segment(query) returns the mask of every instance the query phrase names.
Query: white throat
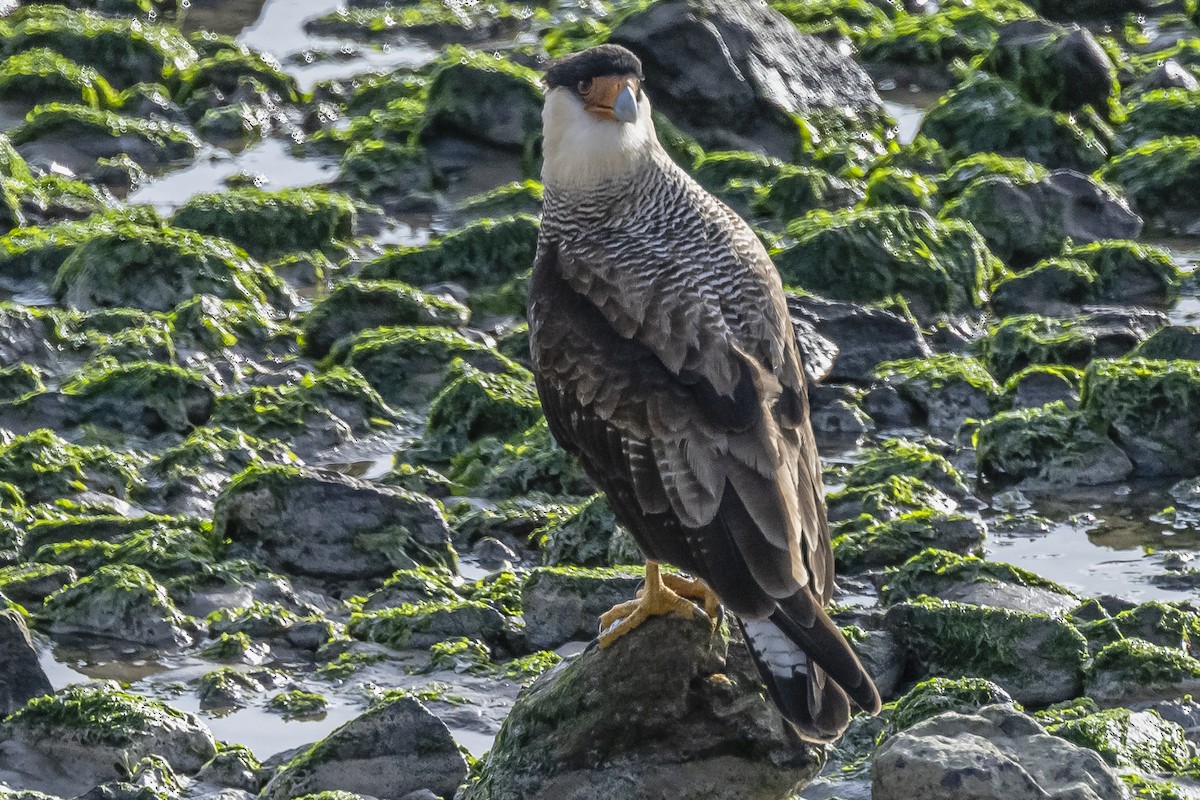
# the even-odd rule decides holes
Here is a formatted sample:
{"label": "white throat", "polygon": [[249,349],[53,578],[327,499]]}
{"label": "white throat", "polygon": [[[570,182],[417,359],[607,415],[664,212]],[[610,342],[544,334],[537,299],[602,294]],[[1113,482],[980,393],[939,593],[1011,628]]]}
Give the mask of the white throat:
{"label": "white throat", "polygon": [[637,120],[631,124],[597,118],[585,110],[582,102],[567,89],[559,87],[547,92],[543,112],[543,157],[542,180],[545,186],[558,189],[584,189],[629,176],[641,168],[659,145],[651,117],[650,103],[643,93],[639,100]]}

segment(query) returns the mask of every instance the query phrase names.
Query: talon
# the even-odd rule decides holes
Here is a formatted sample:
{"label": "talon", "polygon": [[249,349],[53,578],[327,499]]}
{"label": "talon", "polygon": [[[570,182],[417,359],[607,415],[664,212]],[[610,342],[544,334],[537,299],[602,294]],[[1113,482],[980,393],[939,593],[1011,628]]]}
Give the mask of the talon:
{"label": "talon", "polygon": [[662,581],[666,587],[680,596],[692,600],[701,600],[705,613],[713,624],[714,628],[719,625],[721,617],[721,601],[705,582],[697,578],[687,578],[677,574],[663,574]]}
{"label": "talon", "polygon": [[[697,616],[704,613],[712,620],[714,616],[708,610],[708,603],[703,613],[698,606],[666,585],[656,563],[648,562],[647,567],[647,576],[644,588],[638,592],[637,599],[619,604],[600,616],[600,631],[598,637],[600,647],[605,648],[612,645],[617,639],[636,628],[652,616],[677,613],[687,616]],[[679,585],[690,582],[684,578]],[[699,590],[687,589],[694,592]]]}

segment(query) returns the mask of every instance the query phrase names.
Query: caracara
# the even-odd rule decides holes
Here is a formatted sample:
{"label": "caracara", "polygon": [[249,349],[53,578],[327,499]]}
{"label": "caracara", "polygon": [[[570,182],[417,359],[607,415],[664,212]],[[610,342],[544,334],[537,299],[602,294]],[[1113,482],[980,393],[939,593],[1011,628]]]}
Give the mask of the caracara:
{"label": "caracara", "polygon": [[[529,300],[532,360],[544,412],[556,441],[579,458],[647,559],[646,582],[637,600],[619,605],[601,618],[600,645],[606,646],[653,614],[701,612],[688,598],[700,600],[714,619],[719,603],[735,615],[772,700],[804,740],[827,743],[844,732],[853,704],[874,714],[881,703],[872,681],[824,608],[832,597],[834,573],[819,461],[809,419],[805,378],[779,275],[750,227],[674,163],[657,140],[639,60],[622,46],[604,45],[561,59],[544,73],[544,210]],[[660,573],[659,564],[671,564],[696,578]]]}

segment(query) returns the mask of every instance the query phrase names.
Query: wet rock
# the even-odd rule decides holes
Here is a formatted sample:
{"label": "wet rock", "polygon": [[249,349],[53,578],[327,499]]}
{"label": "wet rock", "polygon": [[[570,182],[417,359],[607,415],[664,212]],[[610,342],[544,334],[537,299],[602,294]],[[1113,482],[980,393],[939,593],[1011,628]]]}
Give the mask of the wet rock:
{"label": "wet rock", "polygon": [[815,296],[788,294],[788,307],[794,321],[804,320],[822,337],[834,343],[836,350],[834,362],[824,380],[830,382],[868,383],[873,375],[875,366],[884,361],[924,357],[930,352],[915,321],[886,310],[824,299]]}
{"label": "wet rock", "polygon": [[540,136],[542,103],[539,77],[535,71],[504,58],[494,58],[491,53],[451,47],[434,70],[422,136],[431,139],[448,133],[509,149],[522,150]]}
{"label": "wet rock", "polygon": [[239,48],[223,48],[206,55],[183,71],[178,79],[180,84],[176,96],[181,103],[189,103],[206,93],[212,93],[219,97],[235,95],[243,86],[252,81],[263,87],[282,102],[299,103],[300,93],[294,78],[284,73],[271,55],[255,52],[243,46]]}
{"label": "wet rock", "polygon": [[1200,397],[1200,365],[1188,361],[1112,360],[1097,359],[1090,365],[1084,376],[1081,412],[1088,423],[1098,430],[1107,430],[1133,463],[1135,474],[1146,476],[1173,475],[1193,475],[1200,471],[1200,421],[1195,410]]}
{"label": "wet rock", "polygon": [[1064,27],[1039,20],[1021,20],[1007,25],[1000,30],[997,43],[984,62],[985,69],[1017,86],[1025,97],[1035,104],[1065,112],[1078,111],[1088,104],[1102,113],[1107,113],[1109,103],[1115,101],[1118,93],[1116,69],[1108,55],[1089,30],[1074,25]]}
{"label": "wet rock", "polygon": [[503,440],[513,438],[537,423],[541,417],[541,408],[530,373],[519,366],[503,373],[484,372],[460,360],[452,366],[450,383],[435,399],[430,409],[424,443],[428,452],[446,457],[459,453],[468,443],[494,437]]}
{"label": "wet rock", "polygon": [[523,694],[504,724],[477,782],[465,792],[465,800],[521,800],[593,798],[779,798],[811,779],[819,766],[813,752],[789,736],[777,714],[759,694],[758,683],[740,644],[712,631],[706,619],[653,618],[606,649],[594,648],[546,673]]}
{"label": "wet rock", "polygon": [[[851,60],[815,37],[799,34],[795,26],[775,9],[745,0],[725,4],[709,0],[671,0],[627,17],[611,34],[609,41],[628,47],[641,58],[653,105],[708,149],[758,150],[785,158],[793,156],[799,141],[793,119],[800,117],[822,134],[871,128],[871,121],[882,118],[882,105],[868,76]],[[712,51],[724,54],[720,60],[709,57]]]}
{"label": "wet rock", "polygon": [[1120,187],[1125,193],[1134,209],[1144,218],[1148,227],[1159,232],[1191,235],[1200,230],[1200,205],[1194,192],[1189,191],[1200,175],[1200,138],[1192,136],[1157,139],[1128,150],[1116,157],[1099,172],[1101,178]]}
{"label": "wet rock", "polygon": [[556,567],[542,567],[531,571],[522,589],[522,603],[526,627],[525,634],[530,646],[537,649],[551,649],[572,640],[590,640],[597,634],[599,616],[618,603],[632,599],[644,579],[644,570],[635,568],[595,569]]}
{"label": "wet rock", "polygon": [[994,681],[1021,703],[1049,704],[1078,696],[1083,686],[1083,670],[1087,655],[1086,641],[1074,627],[1063,619],[1037,614],[922,598],[892,606],[887,612],[886,623],[906,649],[910,667],[920,676],[979,677]]}
{"label": "wet rock", "polygon": [[411,568],[421,565],[441,565],[453,568],[456,561],[444,517],[429,499],[400,489],[375,486],[348,477],[290,467],[252,467],[237,477],[221,494],[214,517],[214,534],[232,539],[234,548],[253,553],[270,567],[333,581],[386,577],[396,568]]}
{"label": "wet rock", "polygon": [[864,190],[856,183],[816,167],[788,165],[777,176],[755,191],[754,210],[761,214],[785,223],[818,209],[832,210],[852,207],[864,197]]}
{"label": "wet rock", "polygon": [[961,506],[956,499],[918,478],[906,475],[893,475],[882,479],[878,483],[853,487],[830,493],[827,499],[829,518],[831,522],[851,520],[868,524],[872,520],[894,520],[914,511],[931,511],[943,514],[951,514]]}
{"label": "wet rock", "polygon": [[925,117],[920,133],[937,141],[956,159],[976,153],[990,153],[1026,159],[1054,168],[1064,168],[1090,172],[1104,164],[1106,149],[1093,133],[1065,114],[1036,106],[1020,96],[1014,87],[1001,79],[980,73],[944,95]]}
{"label": "wet rock", "polygon": [[101,783],[125,778],[124,766],[151,755],[159,757],[175,772],[192,776],[217,753],[212,734],[195,716],[120,690],[114,682],[73,686],[34,700],[0,724],[0,759],[13,777],[6,778],[15,786],[69,796],[81,794]]}
{"label": "wet rock", "polygon": [[27,607],[36,607],[41,605],[46,597],[76,580],[78,576],[73,568],[59,565],[28,563],[0,569],[0,590],[13,600]]}
{"label": "wet rock", "polygon": [[862,407],[878,427],[885,430],[916,427],[917,412],[909,402],[902,397],[894,386],[882,384],[874,387],[865,393],[862,403]]}
{"label": "wet rock", "polygon": [[336,185],[382,206],[392,213],[416,210],[429,210],[436,205],[431,195],[437,173],[424,148],[407,144],[369,139],[351,144],[340,160]]}
{"label": "wet rock", "polygon": [[286,683],[286,679],[281,673],[265,669],[242,671],[232,667],[224,667],[205,674],[200,679],[197,691],[201,709],[230,709],[247,705],[251,696],[263,693]]}
{"label": "wet rock", "polygon": [[1107,436],[1094,430],[1079,412],[1070,410],[1062,401],[1041,406],[1000,413],[984,422],[977,434],[977,462],[982,475],[998,481],[1030,480],[1039,483],[1085,486],[1097,486],[1124,480],[1134,472],[1134,465],[1127,454]]}
{"label": "wet rock", "polygon": [[1033,267],[1018,274],[1004,277],[992,287],[991,305],[997,315],[1003,317],[1024,314],[1035,314],[1056,317],[1074,316],[1081,313],[1084,305],[1093,293],[1095,274],[1082,262],[1070,259],[1053,258],[1040,260]]}
{"label": "wet rock", "polygon": [[44,614],[53,633],[100,636],[141,644],[165,647],[191,645],[199,627],[196,622],[179,612],[163,587],[141,568],[122,564],[111,564],[99,568],[96,572],[68,586],[46,599]]}
{"label": "wet rock", "polygon": [[1035,183],[1046,178],[1050,172],[1045,166],[1020,158],[1000,156],[994,153],[976,153],[955,161],[937,180],[939,194],[947,202],[957,198],[970,186],[977,181],[995,177],[1007,178],[1018,184]]}
{"label": "wet rock", "polygon": [[1135,349],[1134,355],[1144,358],[1159,360],[1172,360],[1179,359],[1200,361],[1200,326],[1168,325],[1155,332]]}
{"label": "wet rock", "polygon": [[49,680],[41,667],[24,621],[18,612],[11,610],[0,610],[0,718],[15,712],[33,698],[54,691]]}
{"label": "wet rock", "polygon": [[460,597],[454,588],[450,574],[444,570],[422,567],[415,569],[402,569],[395,572],[375,591],[368,596],[362,606],[363,611],[370,611],[406,605],[418,605],[426,603],[449,603],[457,601]]}
{"label": "wet rock", "polygon": [[361,331],[380,327],[403,326],[438,326],[457,327],[467,324],[470,314],[466,307],[446,295],[427,294],[399,281],[359,281],[352,280],[340,284],[330,295],[319,302],[303,319],[304,351],[315,357],[324,357],[340,342]]}
{"label": "wet rock", "polygon": [[1107,646],[1096,656],[1089,674],[1086,693],[1098,702],[1112,705],[1162,699],[1177,699],[1200,692],[1200,661],[1189,656],[1176,647],[1162,647],[1137,639],[1122,639]]}
{"label": "wet rock", "polygon": [[982,418],[988,416],[1000,394],[1000,388],[985,366],[974,357],[951,354],[941,354],[924,358],[885,362],[875,367],[875,374],[897,390],[898,394],[916,408],[930,430],[937,435],[954,435],[968,418]]}
{"label": "wet rock", "polygon": [[211,236],[219,236],[239,245],[255,258],[266,259],[287,253],[333,247],[333,243],[353,239],[357,226],[357,210],[353,202],[343,195],[309,188],[268,191],[252,188],[242,188],[214,194],[195,195],[172,216],[172,224]]}
{"label": "wet rock", "polygon": [[[1174,136],[1182,137],[1194,134],[1197,110],[1196,102],[1200,92],[1195,86],[1191,89],[1162,89],[1143,93],[1130,107],[1125,120],[1119,129],[1121,141],[1130,147],[1141,145],[1162,138]],[[1197,79],[1186,72],[1194,84]]]}
{"label": "wet rock", "polygon": [[107,80],[93,70],[88,70],[50,49],[37,48],[17,53],[0,63],[0,98],[31,107],[36,103],[49,103],[80,104],[95,108],[116,108],[120,106],[120,99]]}
{"label": "wet rock", "polygon": [[1079,401],[1078,385],[1083,374],[1072,368],[1063,367],[1033,366],[1025,369],[1010,378],[1004,386],[1005,395],[1014,410],[1037,408],[1048,404],[1062,402],[1069,411],[1077,408]]}
{"label": "wet rock", "polygon": [[1031,365],[1063,365],[1084,368],[1095,358],[1114,358],[1126,355],[1153,332],[1166,324],[1166,317],[1158,312],[1143,310],[1098,308],[1077,317],[1057,319],[1032,315],[1020,315],[1007,318],[991,329],[980,343],[980,349],[990,372],[999,380],[1007,380],[1013,375]]}
{"label": "wet rock", "polygon": [[642,564],[643,558],[631,536],[619,526],[606,498],[600,494],[580,506],[577,511],[556,521],[540,530],[539,546],[544,564],[548,566],[561,566],[606,567]]}
{"label": "wet rock", "polygon": [[1011,800],[1032,800],[1080,798],[1119,798],[1127,795],[1120,778],[1093,752],[1050,735],[1035,720],[1008,706],[987,706],[975,714],[946,713],[920,723],[886,742],[877,754],[872,765],[872,794],[875,800],[907,800],[918,797],[934,800],[961,800],[965,798],[1007,798]]}
{"label": "wet rock", "polygon": [[857,393],[848,387],[840,386],[821,386],[809,384],[810,421],[820,447],[827,443],[856,441],[874,429],[874,423],[859,406]]}
{"label": "wet rock", "polygon": [[55,277],[53,289],[56,297],[74,309],[85,310],[112,307],[135,308],[165,312],[199,294],[210,294],[220,298],[245,302],[261,307],[270,301],[291,303],[290,296],[278,279],[227,242],[183,229],[123,225],[94,236],[75,249]]}
{"label": "wet rock", "polygon": [[1112,766],[1121,769],[1136,769],[1150,774],[1179,772],[1179,767],[1193,758],[1193,750],[1180,726],[1164,719],[1152,711],[1135,711],[1119,708],[1084,714],[1079,718],[1047,725],[1048,732],[1078,745],[1097,752]]}
{"label": "wet rock", "polygon": [[1200,88],[1200,81],[1178,61],[1174,59],[1166,59],[1140,81],[1139,88],[1144,92],[1159,90],[1181,89],[1187,91],[1193,91]]}
{"label": "wet rock", "polygon": [[239,745],[227,745],[223,744],[216,755],[196,776],[197,783],[240,790],[257,795],[266,782],[265,772],[258,760],[249,749]]}
{"label": "wet rock", "polygon": [[285,800],[314,792],[338,790],[379,797],[403,797],[411,792],[427,789],[437,795],[450,797],[466,777],[467,766],[446,726],[417,700],[407,696],[400,696],[385,701],[337,729],[323,740],[284,765],[263,790],[262,800]]}
{"label": "wet rock", "polygon": [[835,526],[833,544],[835,559],[839,569],[853,572],[862,570],[896,566],[932,547],[956,553],[971,554],[981,553],[987,530],[981,520],[965,515],[950,515],[927,509],[903,514],[894,519],[881,519],[862,525],[862,519],[849,522],[850,530],[844,531],[844,526]]}
{"label": "wet rock", "polygon": [[499,540],[492,537],[485,537],[476,544],[472,552],[481,567],[485,569],[501,569],[519,562],[520,558],[515,551]]}
{"label": "wet rock", "polygon": [[796,221],[787,231],[796,243],[771,255],[786,284],[798,286],[839,300],[857,302],[877,302],[896,294],[902,294],[920,316],[967,310],[980,305],[993,275],[1001,266],[972,227],[954,221],[941,222],[918,210],[903,208],[882,208],[839,212]]}
{"label": "wet rock", "polygon": [[506,621],[499,611],[484,602],[456,600],[445,603],[426,603],[386,608],[352,615],[347,631],[352,637],[387,645],[395,649],[426,649],[438,642],[465,637],[471,637],[495,643],[502,640]]}
{"label": "wet rock", "polygon": [[1200,616],[1187,605],[1150,601],[1079,626],[1080,630],[1088,640],[1090,648],[1094,653],[1121,639],[1136,639],[1156,645],[1182,650],[1192,656],[1200,655]]}
{"label": "wet rock", "polygon": [[944,215],[969,220],[985,239],[990,249],[1002,260],[1015,266],[1029,265],[1042,258],[1058,255],[1067,241],[1078,245],[1108,239],[1132,239],[1140,234],[1142,221],[1123,198],[1085,175],[1071,170],[1056,170],[1040,180],[1022,183],[1006,177],[989,177],[974,182],[943,211]]}
{"label": "wet rock", "polygon": [[928,549],[907,561],[899,569],[890,573],[880,595],[886,604],[910,600],[926,595],[947,601],[1049,615],[1060,615],[1077,606],[1080,600],[1067,589],[1036,574],[1012,565],[969,556],[965,557],[941,550]]}
{"label": "wet rock", "polygon": [[972,714],[987,706],[997,705],[1012,706],[1014,702],[1009,694],[996,684],[980,678],[949,679],[945,678],[930,678],[919,683],[897,700],[895,708],[888,722],[890,730],[894,732],[904,731],[930,718],[948,712],[963,714]]}

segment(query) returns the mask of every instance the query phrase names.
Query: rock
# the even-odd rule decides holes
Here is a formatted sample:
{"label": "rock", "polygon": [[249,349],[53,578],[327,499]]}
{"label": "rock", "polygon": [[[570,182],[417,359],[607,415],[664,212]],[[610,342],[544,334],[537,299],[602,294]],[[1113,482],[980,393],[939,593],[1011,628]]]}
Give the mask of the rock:
{"label": "rock", "polygon": [[895,388],[900,396],[911,404],[918,412],[918,420],[938,436],[953,436],[968,419],[987,418],[1002,391],[984,364],[974,357],[947,353],[922,358],[883,362],[875,368],[876,376]]}
{"label": "rock", "polygon": [[1087,176],[1071,170],[1060,169],[1039,180],[1025,183],[1003,176],[984,178],[972,183],[944,209],[943,215],[970,221],[983,237],[992,251],[1007,264],[1018,267],[1030,265],[1040,259],[1058,255],[1067,241],[1079,245],[1109,239],[1134,239],[1141,233],[1142,220],[1119,195]]}
{"label": "rock", "polygon": [[888,724],[890,731],[896,733],[906,730],[930,718],[950,711],[962,714],[971,714],[987,706],[997,705],[1014,706],[1010,695],[996,684],[980,678],[949,679],[945,678],[931,678],[922,681],[897,700]]}
{"label": "rock", "polygon": [[[1150,601],[1109,616],[1105,615],[1089,623],[1080,625],[1080,630],[1088,640],[1090,650],[1096,653],[1108,645],[1123,639],[1136,639],[1156,645],[1180,650],[1193,656],[1200,655],[1200,616],[1187,605]],[[1077,610],[1072,616],[1080,615]]]}
{"label": "rock", "polygon": [[200,708],[204,710],[223,709],[227,710],[247,705],[251,696],[262,693],[285,684],[287,679],[281,673],[266,669],[242,671],[232,667],[223,667],[205,674],[200,679],[197,691],[200,703]]}
{"label": "rock", "polygon": [[430,407],[424,443],[428,452],[449,458],[460,454],[467,444],[493,437],[503,440],[511,439],[528,430],[542,419],[541,407],[531,373],[515,364],[509,371],[496,373],[479,370],[460,360],[453,365],[448,385],[437,396]]}
{"label": "rock", "polygon": [[253,257],[261,259],[276,257],[285,253],[329,248],[339,241],[349,241],[356,233],[357,211],[353,202],[343,195],[309,188],[289,189],[269,192],[254,188],[240,188],[219,193],[195,195],[176,211],[171,224],[212,236],[219,236],[238,244]]}
{"label": "rock", "polygon": [[[1173,88],[1144,92],[1129,108],[1125,119],[1119,128],[1120,139],[1127,148],[1143,145],[1158,139],[1169,137],[1185,137],[1195,133],[1197,114],[1196,98],[1200,93],[1196,88],[1188,89]],[[1194,84],[1196,78],[1185,72]]]}
{"label": "rock", "polygon": [[771,253],[786,285],[801,287],[839,300],[855,302],[878,302],[897,294],[904,296],[918,316],[927,317],[940,312],[963,312],[981,305],[994,273],[1002,267],[973,228],[956,221],[942,222],[919,210],[895,207],[843,211],[797,220],[787,230],[796,243]]}
{"label": "rock", "polygon": [[1000,413],[985,421],[978,431],[976,454],[980,474],[997,481],[1028,481],[1056,485],[1095,486],[1124,481],[1134,470],[1133,463],[1123,450],[1106,435],[1096,432],[1079,412],[1070,410],[1060,401],[1042,406]]}
{"label": "rock", "polygon": [[1138,770],[1148,774],[1176,773],[1182,765],[1194,758],[1192,747],[1186,738],[1184,730],[1176,723],[1165,720],[1153,711],[1135,711],[1119,708],[1095,712],[1047,726],[1047,731],[1070,742],[1097,752],[1113,767]]}
{"label": "rock", "polygon": [[[838,569],[852,572],[896,566],[930,548],[965,554],[981,553],[987,530],[983,522],[974,517],[959,514],[949,515],[928,508],[903,514],[893,519],[882,519],[871,521],[860,528],[843,532],[843,526],[836,526],[834,530],[833,549]],[[851,526],[861,525],[861,520],[852,520]]]}
{"label": "rock", "polygon": [[1087,694],[1098,702],[1109,704],[1126,704],[1141,701],[1179,698],[1200,693],[1200,662],[1175,647],[1162,647],[1137,639],[1122,639],[1103,648],[1094,660],[1087,685]]}
{"label": "rock", "polygon": [[1078,111],[1089,105],[1102,114],[1107,113],[1110,102],[1116,101],[1118,92],[1116,67],[1090,31],[1075,24],[1065,27],[1035,19],[1015,21],[1001,28],[996,45],[984,60],[983,69],[1013,83],[1034,104],[1065,112]]}
{"label": "rock", "polygon": [[[939,489],[961,498],[968,496],[967,488],[962,476],[945,457],[927,447],[922,443],[900,438],[883,440],[878,446],[864,452],[858,462],[850,470],[845,479],[846,488],[853,489],[873,485],[889,478],[904,476],[918,478]],[[937,440],[929,440],[930,446],[937,446]]]}
{"label": "rock", "polygon": [[874,423],[858,405],[858,392],[846,386],[822,386],[809,383],[810,421],[819,446],[822,450],[825,444],[837,442],[855,442],[875,428]]}
{"label": "rock", "polygon": [[851,60],[817,38],[799,33],[794,24],[772,8],[746,0],[719,3],[714,0],[669,0],[627,17],[612,33],[608,41],[628,47],[642,59],[647,90],[655,107],[709,149],[756,150],[790,160],[797,151],[799,139],[794,119],[800,117],[823,135],[869,128],[883,116],[882,104],[869,77]]}
{"label": "rock", "polygon": [[24,621],[15,610],[0,610],[0,719],[16,711],[32,698],[51,693],[53,689],[40,664]]}
{"label": "rock", "polygon": [[293,467],[265,466],[251,467],[232,481],[220,495],[214,518],[214,534],[232,540],[234,549],[254,554],[272,568],[333,581],[360,580],[385,577],[398,568],[413,568],[421,565],[455,567],[455,556],[445,519],[432,500],[404,490],[369,484],[349,477]]}
{"label": "rock", "polygon": [[174,605],[163,586],[156,582],[150,574],[141,568],[124,564],[111,564],[99,568],[92,574],[69,585],[47,598],[43,612],[52,633],[107,637],[132,643],[162,647],[187,646],[193,643],[200,627],[196,621],[183,615]]}
{"label": "rock", "polygon": [[1191,190],[1200,176],[1200,137],[1190,136],[1157,139],[1127,150],[1114,158],[1098,173],[1100,178],[1121,188],[1138,214],[1144,218],[1148,227],[1161,233],[1192,235],[1200,230],[1200,202]]}
{"label": "rock", "polygon": [[1106,149],[1093,132],[1083,127],[1074,117],[1037,106],[1022,97],[1012,85],[994,76],[978,73],[946,94],[928,111],[919,132],[941,144],[954,159],[978,153],[992,153],[1037,162],[1053,169],[1065,168],[1087,173],[1101,166],[1106,158]]}
{"label": "rock", "polygon": [[467,765],[446,726],[413,697],[403,695],[388,699],[342,726],[311,748],[292,759],[279,770],[263,790],[261,800],[286,800],[310,793],[336,789],[376,797],[403,797],[412,792],[427,789],[436,795],[450,797],[467,776]]}
{"label": "rock", "polygon": [[537,649],[551,649],[573,640],[590,640],[597,634],[599,616],[618,603],[632,599],[644,579],[644,570],[632,568],[610,569],[593,569],[558,567],[541,567],[531,571],[522,589],[522,603],[526,627],[526,637],[531,647]]}
{"label": "rock", "polygon": [[65,586],[77,580],[78,576],[75,570],[69,566],[37,563],[29,563],[0,569],[0,592],[4,592],[11,599],[27,607],[40,607],[47,597]]}
{"label": "rock", "polygon": [[713,631],[706,619],[656,616],[605,649],[593,648],[545,673],[522,694],[503,726],[475,784],[466,789],[463,800],[606,800],[647,800],[668,797],[695,800],[772,800],[789,795],[815,775],[821,761],[814,752],[790,736],[778,715],[760,693],[758,681],[741,644]]}
{"label": "rock", "polygon": [[1050,735],[1033,719],[1007,706],[988,706],[971,715],[949,712],[929,719],[888,740],[879,750],[872,765],[872,800],[993,800],[1000,797],[1006,800],[1072,800],[1122,798],[1128,795],[1120,779],[1096,753]]}
{"label": "rock", "polygon": [[579,507],[575,513],[563,517],[538,531],[538,543],[544,565],[549,566],[611,567],[621,565],[637,565],[643,563],[642,555],[629,534],[617,525],[616,519],[606,498],[600,494]]}
{"label": "rock", "polygon": [[493,607],[483,602],[458,600],[446,603],[426,603],[415,605],[405,605],[353,614],[346,631],[355,638],[387,645],[396,649],[426,649],[438,642],[465,637],[471,637],[495,643],[501,640],[505,627],[504,617]]}
{"label": "rock", "polygon": [[14,786],[68,796],[77,796],[106,781],[125,778],[124,766],[151,755],[161,758],[175,773],[193,775],[217,753],[212,734],[196,717],[151,700],[121,691],[114,682],[70,686],[52,695],[37,698],[0,724],[0,762],[12,777],[5,777]]}
{"label": "rock", "polygon": [[1168,361],[1097,359],[1088,368],[1083,379],[1081,415],[1096,430],[1107,430],[1133,463],[1134,474],[1141,476],[1181,475],[1190,476],[1200,472],[1200,364],[1184,361]]}
{"label": "rock", "polygon": [[869,524],[873,520],[896,520],[912,512],[930,512],[949,515],[959,508],[958,501],[922,480],[907,475],[899,476],[892,475],[874,484],[829,493],[827,500],[829,518],[831,522],[849,521],[854,523],[851,528],[861,527],[863,523]]}
{"label": "rock", "polygon": [[1004,317],[1022,314],[1035,314],[1056,317],[1066,317],[1080,314],[1084,304],[1094,292],[1095,275],[1084,263],[1070,259],[1051,258],[1039,261],[1028,270],[1001,278],[992,288],[991,305],[997,316]]}
{"label": "rock", "polygon": [[1029,315],[1009,317],[990,330],[979,346],[989,370],[999,380],[1006,381],[1013,375],[1030,365],[1063,365],[1084,368],[1095,358],[1115,358],[1126,355],[1153,332],[1166,324],[1166,316],[1154,311],[1098,308],[1077,317],[1058,319]]}
{"label": "rock", "polygon": [[452,46],[434,68],[422,136],[428,141],[448,133],[506,149],[521,151],[540,136],[542,103],[539,76],[531,69],[504,58],[493,58],[492,54]]}
{"label": "rock", "polygon": [[1144,94],[1157,90],[1181,89],[1185,91],[1194,91],[1200,88],[1200,81],[1178,61],[1174,58],[1165,60],[1139,82],[1138,87]]}
{"label": "rock", "polygon": [[870,381],[876,365],[884,361],[922,357],[930,353],[917,324],[912,320],[886,310],[824,299],[815,296],[788,294],[788,307],[794,323],[801,321],[808,322],[819,336],[832,342],[836,349],[833,364],[823,379],[832,383],[845,382],[864,385]]}
{"label": "rock", "polygon": [[892,606],[887,612],[886,623],[906,649],[910,666],[916,675],[955,677],[963,676],[985,678],[1002,686],[1018,703],[1049,704],[1078,696],[1083,687],[1083,670],[1087,655],[1086,640],[1068,621],[1050,616],[922,598]]}
{"label": "rock", "polygon": [[1172,360],[1179,359],[1200,361],[1200,326],[1169,325],[1161,328],[1140,344],[1134,351],[1133,355],[1148,359],[1161,360]]}
{"label": "rock", "polygon": [[1025,369],[1010,378],[1005,385],[1005,391],[1013,410],[1034,409],[1053,403],[1062,403],[1069,411],[1078,408],[1079,396],[1078,387],[1083,373],[1068,367],[1033,366]]}
{"label": "rock", "polygon": [[378,327],[405,326],[464,326],[471,315],[465,307],[448,296],[427,294],[399,281],[363,281],[351,280],[340,284],[306,314],[303,321],[304,351],[315,358],[324,357],[341,341],[359,332]]}
{"label": "rock", "polygon": [[1077,606],[1080,599],[1064,587],[1026,570],[1001,562],[994,562],[971,556],[964,557],[948,551],[929,549],[917,555],[889,574],[881,592],[881,598],[885,604],[911,600],[926,595],[947,601],[1055,616],[1061,615]]}

